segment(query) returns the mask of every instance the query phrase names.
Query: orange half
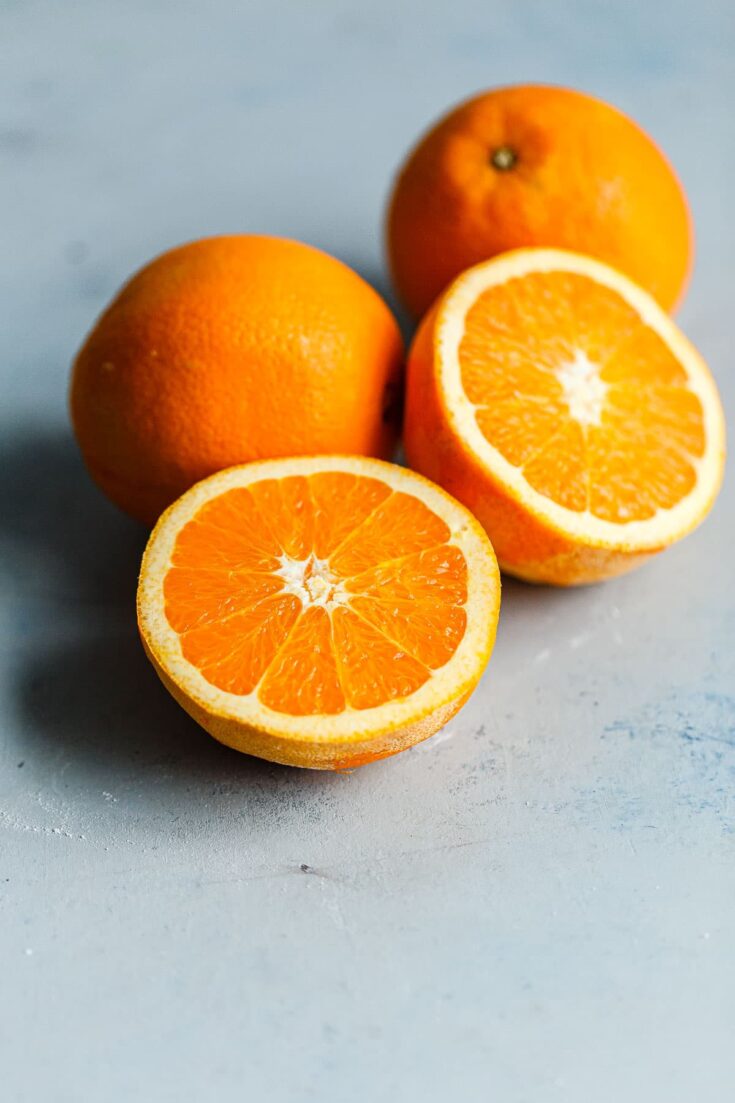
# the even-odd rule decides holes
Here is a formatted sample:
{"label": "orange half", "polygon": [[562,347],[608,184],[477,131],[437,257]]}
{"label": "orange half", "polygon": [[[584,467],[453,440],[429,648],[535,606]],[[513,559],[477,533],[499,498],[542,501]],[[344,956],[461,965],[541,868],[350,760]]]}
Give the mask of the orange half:
{"label": "orange half", "polygon": [[509,253],[467,271],[455,281],[421,326],[409,358],[405,442],[411,465],[440,483],[474,511],[491,537],[503,569],[529,580],[568,584],[592,581],[625,571],[692,530],[707,513],[719,489],[724,461],[724,419],[715,383],[697,351],[648,293],[608,266],[583,256],[558,250],[530,249]]}
{"label": "orange half", "polygon": [[421,476],[387,463],[356,457],[318,457],[259,462],[223,471],[194,486],[162,516],[152,534],[143,559],[138,594],[138,619],[144,646],[161,679],[180,704],[215,738],[242,751],[285,764],[332,769],[358,765],[403,749],[431,735],[457,711],[478,682],[493,647],[501,593],[496,559],[486,534],[467,510]]}

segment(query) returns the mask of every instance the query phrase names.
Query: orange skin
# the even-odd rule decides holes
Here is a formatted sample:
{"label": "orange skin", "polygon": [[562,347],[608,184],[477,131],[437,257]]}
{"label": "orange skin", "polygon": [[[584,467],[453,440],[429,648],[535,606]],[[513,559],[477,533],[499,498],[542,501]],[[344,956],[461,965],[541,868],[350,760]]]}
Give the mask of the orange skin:
{"label": "orange skin", "polygon": [[242,235],[199,240],[164,253],[133,277],[98,320],[75,361],[71,389],[71,411],[75,432],[89,471],[102,490],[121,508],[148,526],[192,484],[223,467],[269,457],[340,452],[390,458],[396,442],[403,345],[396,322],[382,299],[363,279],[341,262],[310,246],[278,238]]}
{"label": "orange skin", "polygon": [[648,290],[666,310],[672,310],[684,294],[693,258],[693,229],[684,190],[663,154],[638,125],[609,104],[572,90],[540,85],[520,85],[487,92],[465,102],[439,121],[411,153],[395,184],[388,215],[387,232],[389,258],[396,287],[409,310],[419,318],[460,271],[502,252],[525,246],[550,246],[586,253],[615,266]]}
{"label": "orange skin", "polygon": [[472,512],[490,536],[501,569],[528,582],[544,581],[560,586],[587,584],[628,572],[647,560],[660,549],[637,553],[579,543],[552,527],[547,521],[528,512],[480,462],[463,441],[449,430],[443,400],[438,387],[434,359],[434,325],[437,312],[435,307],[424,318],[409,352],[404,429],[404,448],[411,467],[439,484]]}
{"label": "orange skin", "polygon": [[271,735],[264,736],[250,728],[247,733],[247,744],[243,746],[243,727],[232,720],[214,715],[182,692],[168,675],[146,642],[141,636],[144,649],[160,680],[179,705],[206,731],[220,743],[248,754],[285,765],[314,769],[348,771],[397,754],[432,736],[449,722],[468,700],[468,693],[429,716],[421,719],[396,733],[387,731],[363,743],[346,748],[326,742],[301,749],[291,741]]}

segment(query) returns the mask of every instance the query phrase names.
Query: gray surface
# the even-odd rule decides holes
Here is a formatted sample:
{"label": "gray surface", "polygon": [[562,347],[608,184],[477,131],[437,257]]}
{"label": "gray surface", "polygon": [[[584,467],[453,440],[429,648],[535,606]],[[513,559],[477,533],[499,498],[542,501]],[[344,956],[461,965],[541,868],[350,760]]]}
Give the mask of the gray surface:
{"label": "gray surface", "polygon": [[732,1098],[733,940],[734,623],[732,482],[701,532],[632,577],[584,592],[561,593],[507,583],[496,655],[479,692],[447,732],[397,759],[342,776],[308,774],[247,760],[214,744],[166,697],[135,641],[132,600],[143,534],[100,498],[82,473],[65,421],[67,364],[92,319],[129,271],[174,242],[219,231],[264,230],[304,238],[342,256],[385,291],[378,226],[389,175],[420,128],[447,105],[486,84],[533,77],[582,86],[634,113],[668,149],[690,191],[699,233],[699,263],[682,322],[710,360],[732,408],[733,98],[733,8],[722,2],[565,3],[6,3],[0,4],[0,129],[3,615],[0,624],[0,937],[2,1098],[10,1103],[229,1100],[465,1100],[669,1103],[724,1103]]}

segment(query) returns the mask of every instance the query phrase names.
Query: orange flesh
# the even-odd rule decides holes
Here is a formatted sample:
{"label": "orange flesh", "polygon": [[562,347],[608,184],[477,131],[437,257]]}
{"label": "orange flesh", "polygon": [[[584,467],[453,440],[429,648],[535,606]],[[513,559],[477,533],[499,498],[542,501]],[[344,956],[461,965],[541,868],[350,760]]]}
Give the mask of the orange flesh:
{"label": "orange flesh", "polygon": [[[517,277],[482,293],[467,313],[459,354],[462,383],[483,436],[514,466],[520,468],[533,489],[568,509],[617,523],[650,518],[660,509],[671,508],[692,490],[696,481],[695,461],[705,453],[703,412],[698,398],[688,388],[687,374],[665,343],[620,295],[585,276],[554,270]],[[575,364],[594,375],[591,413],[581,416],[574,412],[564,377]]]}
{"label": "orange flesh", "polygon": [[290,715],[337,714],[348,708],[361,710],[412,694],[452,657],[466,629],[467,565],[445,522],[420,501],[375,479],[339,472],[265,480],[226,492],[204,505],[179,533],[164,584],[166,618],[180,637],[183,655],[213,686],[240,696],[256,692],[263,705]]}

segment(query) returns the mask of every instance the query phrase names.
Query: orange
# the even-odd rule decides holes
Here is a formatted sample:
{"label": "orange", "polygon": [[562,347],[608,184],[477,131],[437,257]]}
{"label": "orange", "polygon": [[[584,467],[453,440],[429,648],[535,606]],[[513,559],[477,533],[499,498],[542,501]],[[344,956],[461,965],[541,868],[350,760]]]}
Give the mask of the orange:
{"label": "orange", "polygon": [[423,322],[409,355],[405,433],[405,448],[412,466],[440,483],[474,512],[492,539],[501,567],[524,579],[566,585],[593,581],[628,570],[689,532],[702,520],[715,499],[722,476],[725,440],[723,415],[716,386],[699,354],[650,295],[621,274],[591,258],[557,250],[530,249],[511,252],[467,271],[452,284]]}
{"label": "orange", "polygon": [[521,247],[550,246],[585,252],[621,270],[649,291],[665,309],[673,308],[682,295],[692,263],[693,235],[685,194],[671,166],[652,140],[631,120],[607,103],[573,90],[539,85],[519,85],[482,93],[451,111],[420,141],[401,170],[392,195],[387,226],[389,256],[396,287],[409,309],[419,317],[456,276],[468,267],[504,251]]}
{"label": "orange", "polygon": [[146,523],[153,523],[161,511],[196,481],[229,465],[269,457],[339,451],[390,457],[396,438],[403,350],[397,323],[381,298],[361,277],[339,261],[305,244],[276,238],[244,235],[199,240],[164,253],[132,278],[99,319],[75,361],[71,392],[73,425],[88,469],[104,492],[124,510]]}
{"label": "orange", "polygon": [[356,457],[317,457],[266,461],[224,470],[193,487],[160,518],[144,555],[138,593],[139,626],[146,651],[165,685],[179,702],[215,738],[239,750],[281,763],[326,769],[356,766],[397,752],[431,735],[460,708],[479,680],[493,647],[500,597],[497,563],[485,532],[464,508],[419,475],[380,461]]}

